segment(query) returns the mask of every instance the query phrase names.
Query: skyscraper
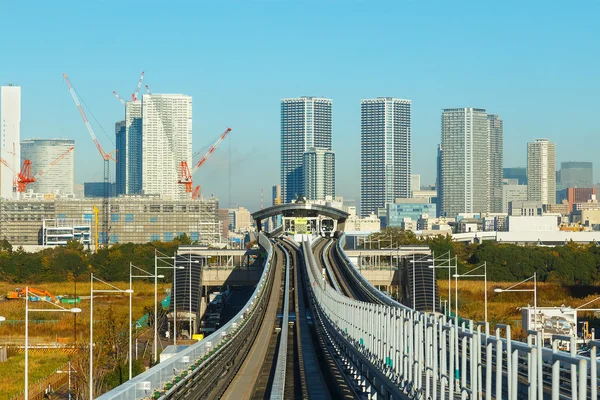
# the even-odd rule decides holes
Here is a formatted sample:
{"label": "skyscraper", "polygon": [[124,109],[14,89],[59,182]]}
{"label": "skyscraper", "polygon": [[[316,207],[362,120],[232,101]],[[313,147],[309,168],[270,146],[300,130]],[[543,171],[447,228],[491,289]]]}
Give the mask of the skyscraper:
{"label": "skyscraper", "polygon": [[411,170],[411,101],[389,97],[381,97],[374,99],[361,100],[361,215],[366,216],[375,213],[389,203],[394,203],[396,198],[408,198],[411,194],[410,182]]}
{"label": "skyscraper", "polygon": [[[33,177],[41,172],[44,172],[36,177],[36,182],[30,183],[27,187],[27,191],[32,191],[35,193],[51,193],[74,194],[74,179],[75,159],[74,154],[75,150],[68,151],[75,144],[74,140],[62,139],[29,139],[21,142],[21,155],[23,159],[29,159],[31,162],[31,173]],[[60,161],[56,161],[59,157]]]}
{"label": "skyscraper", "polygon": [[496,213],[501,213],[503,209],[503,185],[502,181],[503,177],[503,122],[498,115],[490,114],[487,117],[488,121],[489,155],[489,194],[490,198],[488,211]]}
{"label": "skyscraper", "polygon": [[436,217],[440,217],[442,212],[443,186],[442,161],[442,149],[441,144],[437,146],[436,181],[435,185],[437,194],[436,201]]}
{"label": "skyscraper", "polygon": [[527,166],[528,184],[527,195],[528,201],[536,201],[545,204],[555,204],[556,198],[556,144],[550,142],[546,139],[537,139],[533,142],[528,143],[527,148]]}
{"label": "skyscraper", "polygon": [[281,185],[277,184],[279,185],[276,185],[272,186],[272,205],[277,205],[281,204]]}
{"label": "skyscraper", "polygon": [[335,196],[335,154],[331,151],[320,148],[312,147],[303,153],[304,194],[307,199],[312,200],[326,200],[328,195],[333,199]]}
{"label": "skyscraper", "polygon": [[125,120],[115,122],[116,151],[116,181],[115,183],[117,196],[122,195],[127,193],[127,153],[126,128]]}
{"label": "skyscraper", "polygon": [[144,194],[158,194],[166,198],[183,199],[189,196],[185,191],[184,185],[178,184],[181,161],[186,161],[191,167],[192,155],[192,96],[177,94],[143,94],[142,101],[142,190]]}
{"label": "skyscraper", "polygon": [[479,213],[488,211],[489,187],[488,173],[489,169],[488,164],[489,128],[486,110],[477,108],[453,108],[443,110],[442,115],[441,173],[442,177],[442,188],[441,215],[453,217],[460,213]]}
{"label": "skyscraper", "polygon": [[593,162],[572,162],[562,162],[560,172],[560,183],[563,188],[591,188],[593,185]]}
{"label": "skyscraper", "polygon": [[142,147],[143,142],[142,111],[143,106],[141,98],[140,100],[126,102],[125,107],[125,120],[117,123],[116,127],[117,143],[117,194],[138,194],[142,193],[142,176],[143,172],[142,163],[143,156]]}
{"label": "skyscraper", "polygon": [[311,148],[317,148],[332,151],[332,100],[323,98],[311,97],[301,97],[299,98],[286,98],[281,100],[281,180],[282,202],[288,203],[296,199],[298,195],[305,195],[303,166],[304,158],[304,152]]}
{"label": "skyscraper", "polygon": [[[10,165],[13,170],[18,172],[21,168],[20,143],[21,101],[21,87],[12,85],[0,86],[0,157],[4,159]],[[16,175],[13,171],[0,163],[0,198],[13,198],[13,187]]]}

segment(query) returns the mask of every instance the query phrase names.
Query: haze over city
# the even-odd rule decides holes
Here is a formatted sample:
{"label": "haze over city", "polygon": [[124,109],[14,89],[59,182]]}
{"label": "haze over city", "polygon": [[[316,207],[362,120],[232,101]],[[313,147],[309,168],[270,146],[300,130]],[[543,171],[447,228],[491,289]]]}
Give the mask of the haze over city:
{"label": "haze over city", "polygon": [[[288,2],[274,1],[227,3],[96,3],[67,2],[62,5],[24,1],[2,3],[0,14],[27,16],[5,19],[0,27],[1,81],[22,86],[22,137],[76,139],[76,183],[101,180],[101,162],[72,102],[61,74],[66,71],[100,125],[94,123],[100,142],[107,148],[114,148],[114,122],[123,118],[123,108],[111,94],[113,90],[129,97],[142,70],[146,72],[145,82],[157,93],[184,93],[193,97],[193,151],[206,146],[227,126],[234,128],[230,137],[196,177],[206,194],[213,193],[224,202],[258,209],[260,192],[279,182],[280,98],[308,95],[333,99],[333,148],[337,155],[337,194],[359,201],[360,99],[387,96],[412,99],[412,173],[421,174],[423,183],[435,183],[435,151],[440,139],[440,110],[449,107],[483,107],[500,115],[504,121],[505,167],[526,165],[526,142],[543,136],[557,143],[557,162],[573,160],[593,161],[600,138],[595,117],[599,108],[597,75],[600,55],[597,23],[598,2],[563,7],[557,3],[503,3],[503,7],[475,2],[457,4],[404,2]],[[231,151],[231,200],[228,196],[229,147]]]}

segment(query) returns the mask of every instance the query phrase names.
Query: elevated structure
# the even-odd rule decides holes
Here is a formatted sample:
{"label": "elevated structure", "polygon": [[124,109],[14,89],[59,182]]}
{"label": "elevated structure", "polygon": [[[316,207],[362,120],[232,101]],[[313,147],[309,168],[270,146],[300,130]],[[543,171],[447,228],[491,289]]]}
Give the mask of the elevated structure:
{"label": "elevated structure", "polygon": [[291,203],[273,206],[258,211],[252,214],[252,218],[256,221],[257,230],[261,230],[262,225],[262,221],[278,215],[282,215],[282,224],[284,233],[293,235],[312,234],[327,236],[333,236],[335,232],[340,232],[344,230],[345,221],[350,214],[339,209],[322,205],[308,203],[299,198],[295,203]]}

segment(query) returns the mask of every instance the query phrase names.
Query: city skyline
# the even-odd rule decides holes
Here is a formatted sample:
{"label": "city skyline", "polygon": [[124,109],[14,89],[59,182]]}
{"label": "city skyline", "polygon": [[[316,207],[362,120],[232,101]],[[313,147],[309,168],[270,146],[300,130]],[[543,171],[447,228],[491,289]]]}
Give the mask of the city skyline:
{"label": "city skyline", "polygon": [[[205,6],[200,14],[196,4],[188,10],[148,7],[143,10],[128,4],[80,5],[63,12],[41,4],[31,13],[24,4],[4,4],[2,10],[10,14],[29,13],[27,21],[5,20],[0,33],[14,38],[2,45],[2,53],[10,53],[16,62],[0,64],[0,82],[21,85],[23,114],[22,137],[64,137],[78,142],[76,183],[102,180],[102,162],[80,119],[60,75],[67,71],[80,95],[111,138],[107,138],[89,115],[103,147],[114,149],[113,123],[122,119],[122,106],[111,96],[114,89],[125,95],[133,89],[141,71],[146,70],[145,82],[156,92],[187,93],[203,106],[194,109],[194,151],[210,143],[228,125],[236,131],[196,176],[205,194],[216,193],[224,204],[244,204],[250,209],[258,208],[261,188],[267,189],[279,182],[278,159],[279,118],[277,104],[282,97],[312,94],[334,99],[333,133],[338,167],[336,194],[358,200],[360,196],[358,158],[360,154],[360,99],[382,96],[396,96],[413,100],[413,149],[412,172],[421,174],[423,184],[435,182],[435,155],[439,132],[439,111],[447,107],[480,106],[500,114],[505,123],[505,167],[526,165],[526,142],[543,135],[557,144],[557,163],[570,160],[593,161],[593,150],[600,142],[593,116],[599,105],[595,95],[600,89],[595,73],[600,55],[592,9],[582,15],[577,8],[548,4],[541,9],[533,4],[520,5],[518,15],[511,8],[480,4],[461,14],[450,5],[392,4],[385,6],[354,4],[341,9],[334,4],[320,5],[318,13],[309,12],[309,8],[293,4],[259,4],[230,7],[218,4]],[[126,25],[130,15],[139,15],[143,19],[160,14],[164,28],[180,30],[183,41],[164,41],[161,32],[151,32],[135,47],[121,40],[121,32],[106,30],[107,23]],[[403,51],[409,58],[385,50],[393,43],[392,35],[379,35],[368,29],[374,21],[388,33],[396,32],[398,19],[416,39],[405,42]],[[476,44],[473,55],[483,61],[474,66],[439,41],[440,36],[460,41],[467,38]],[[305,18],[325,27],[318,33],[294,34]],[[29,34],[15,35],[11,33],[33,31],[44,28],[48,45],[36,44]],[[219,28],[216,16],[224,13],[234,27],[209,40]],[[373,58],[385,53],[394,69],[372,64]],[[560,19],[567,25],[559,33],[547,21]],[[56,22],[67,18],[72,29],[56,29]],[[228,193],[229,147],[231,151],[231,200]],[[135,61],[123,64],[107,63],[119,57]],[[187,56],[184,62],[173,62],[184,49]],[[353,29],[359,23],[367,23],[365,31]],[[257,167],[265,171],[259,178],[252,173]],[[91,12],[97,17],[93,22],[83,16]],[[192,38],[201,38],[197,46],[190,46]],[[328,43],[317,40],[324,35],[331,37]],[[435,68],[443,57],[445,69]],[[291,14],[299,16],[294,21],[285,17]],[[491,21],[486,17],[491,11],[496,17]],[[162,52],[170,57],[156,58]],[[69,49],[79,49],[76,56]],[[589,143],[580,149],[579,142]]]}

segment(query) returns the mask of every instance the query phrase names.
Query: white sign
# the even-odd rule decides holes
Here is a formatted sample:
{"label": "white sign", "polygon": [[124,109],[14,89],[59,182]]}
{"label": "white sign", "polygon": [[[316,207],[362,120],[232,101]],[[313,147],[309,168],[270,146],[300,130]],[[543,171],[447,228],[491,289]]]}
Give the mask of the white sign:
{"label": "white sign", "polygon": [[561,307],[537,307],[537,313],[534,320],[534,307],[528,307],[522,309],[523,330],[535,330],[543,333],[544,339],[553,337],[551,335],[564,335],[577,337],[577,311],[570,309],[565,309],[561,312]]}

